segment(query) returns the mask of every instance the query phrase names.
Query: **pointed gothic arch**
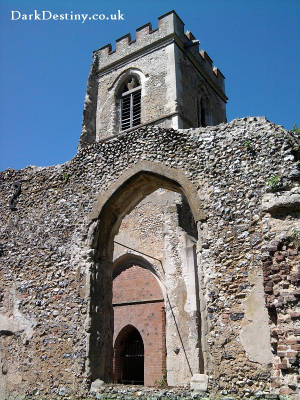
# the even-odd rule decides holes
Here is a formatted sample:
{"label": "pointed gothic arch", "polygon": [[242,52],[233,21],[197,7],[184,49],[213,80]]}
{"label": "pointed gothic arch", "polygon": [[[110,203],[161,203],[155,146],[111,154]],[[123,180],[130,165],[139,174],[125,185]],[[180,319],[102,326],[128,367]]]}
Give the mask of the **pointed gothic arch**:
{"label": "pointed gothic arch", "polygon": [[[153,386],[156,381],[160,380],[166,368],[166,337],[165,298],[154,268],[142,257],[131,255],[128,257],[120,257],[114,262],[113,269],[113,299],[114,321],[114,348],[113,371],[114,382],[128,384],[132,383]],[[123,339],[120,345],[119,337],[125,326],[134,326],[139,332],[143,339],[143,358],[144,362],[143,366],[145,370],[142,381],[140,376],[139,379],[130,379],[123,376],[126,371],[135,369],[135,364],[140,364],[139,358],[142,354],[137,354],[131,365],[129,354],[126,361],[121,353],[126,346]],[[138,346],[135,351],[139,351],[142,346]]]}
{"label": "pointed gothic arch", "polygon": [[[123,218],[145,197],[159,188],[177,192],[186,197],[196,222],[206,219],[203,209],[196,190],[193,185],[186,177],[183,171],[176,170],[157,163],[141,162],[125,172],[119,178],[107,191],[99,193],[98,202],[89,216],[90,224],[90,232],[88,236],[92,238],[90,242],[93,249],[93,264],[90,279],[91,296],[88,322],[89,330],[88,361],[87,365],[88,373],[92,380],[99,378],[109,382],[112,377],[113,348],[112,343],[113,326],[112,303],[112,277],[113,255],[113,240],[118,231]],[[197,351],[193,351],[193,357],[198,360],[198,364],[203,366],[202,357],[201,337],[198,337]],[[188,358],[190,377],[194,373],[204,372],[196,366],[192,372]],[[202,322],[198,320],[199,325]]]}
{"label": "pointed gothic arch", "polygon": [[115,340],[114,345],[113,372],[113,379],[114,383],[129,384],[135,384],[144,385],[144,342],[141,334],[137,328],[130,324],[123,327],[118,334]]}
{"label": "pointed gothic arch", "polygon": [[145,83],[146,77],[140,69],[134,68],[129,68],[118,75],[109,89],[114,91],[115,105],[115,117],[114,115],[116,129],[121,132],[136,127],[142,123],[142,97],[144,96],[145,88]]}

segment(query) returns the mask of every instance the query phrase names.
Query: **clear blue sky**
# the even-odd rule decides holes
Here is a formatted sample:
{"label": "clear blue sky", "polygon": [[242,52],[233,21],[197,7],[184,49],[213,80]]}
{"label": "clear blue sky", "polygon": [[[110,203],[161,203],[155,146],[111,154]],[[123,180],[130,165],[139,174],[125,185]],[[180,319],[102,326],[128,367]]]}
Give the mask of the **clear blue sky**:
{"label": "clear blue sky", "polygon": [[[129,32],[135,37],[135,28],[152,21],[153,28],[157,27],[157,17],[173,8],[185,23],[185,28],[191,31],[200,41],[200,47],[206,51],[226,77],[226,89],[228,97],[227,114],[228,122],[237,117],[265,115],[268,119],[289,129],[296,123],[300,126],[300,34],[299,30],[300,0],[190,0],[186,2],[175,0],[126,1],[110,0],[0,0],[0,78],[1,90],[0,105],[1,109],[0,170],[11,168],[19,169],[29,165],[43,166],[65,162],[74,156],[80,134],[83,102],[91,60],[92,51],[110,42],[114,45],[115,39]],[[35,10],[47,10],[53,13],[113,13],[119,10],[124,14],[125,21],[110,21],[81,23],[69,21],[11,21],[11,10],[29,14]]]}

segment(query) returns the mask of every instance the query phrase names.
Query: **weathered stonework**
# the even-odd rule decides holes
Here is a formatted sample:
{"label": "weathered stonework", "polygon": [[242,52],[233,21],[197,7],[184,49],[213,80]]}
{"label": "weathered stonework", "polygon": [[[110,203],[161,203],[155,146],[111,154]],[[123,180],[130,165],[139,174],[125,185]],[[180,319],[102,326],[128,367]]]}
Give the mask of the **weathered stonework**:
{"label": "weathered stonework", "polygon": [[[284,395],[288,395],[299,389],[299,361],[300,339],[299,319],[300,319],[299,299],[300,295],[299,286],[300,277],[299,270],[299,224],[290,230],[290,223],[283,217],[285,208],[280,210],[283,214],[273,215],[270,219],[270,214],[265,218],[264,225],[265,223],[266,238],[263,257],[263,268],[264,286],[266,306],[269,313],[269,321],[271,336],[271,341],[273,357],[272,362],[273,366],[271,376],[271,385]],[[293,210],[299,199],[298,195],[296,202],[292,204],[290,203],[291,210]],[[280,203],[280,195],[278,203]]]}
{"label": "weathered stonework", "polygon": [[206,125],[216,125],[222,122],[226,122],[226,98],[224,83],[224,77],[218,68],[213,67],[212,61],[204,50],[199,52],[199,43],[190,32],[184,33],[184,24],[173,10],[159,18],[158,29],[152,30],[151,24],[144,25],[136,30],[136,39],[132,41],[129,34],[116,40],[116,47],[113,51],[110,44],[94,51],[92,65],[88,82],[84,108],[82,130],[79,145],[79,149],[90,143],[109,138],[120,133],[120,91],[123,83],[130,76],[134,76],[141,84],[141,125],[151,124],[167,128],[188,128],[202,126],[201,117],[206,120]]}
{"label": "weathered stonework", "polygon": [[[212,127],[183,130],[165,129],[153,126],[141,128],[83,148],[68,163],[45,168],[29,167],[19,171],[8,170],[1,173],[0,278],[1,283],[0,326],[1,374],[0,386],[2,399],[23,398],[26,394],[35,397],[80,395],[89,392],[91,382],[97,379],[110,383],[112,371],[112,269],[115,258],[123,256],[113,242],[116,234],[126,236],[122,222],[139,203],[158,188],[177,192],[165,211],[161,240],[163,248],[162,266],[152,260],[148,260],[163,280],[171,282],[164,293],[168,327],[168,309],[173,300],[181,299],[173,311],[184,339],[178,353],[180,358],[186,345],[192,373],[183,372],[182,380],[198,373],[208,375],[208,392],[242,398],[252,395],[282,394],[297,395],[296,366],[299,346],[297,272],[299,237],[297,197],[299,175],[298,156],[299,142],[296,135],[259,117],[239,119]],[[184,222],[180,222],[178,207],[188,202],[198,232],[188,232]],[[173,350],[169,360],[170,380],[175,379],[176,354]],[[16,182],[21,182],[21,193],[16,197],[14,211],[9,206]],[[186,324],[193,314],[200,330],[187,331],[192,327]],[[196,255],[194,275],[191,279],[191,263],[194,248]],[[180,290],[183,296],[176,297]]]}

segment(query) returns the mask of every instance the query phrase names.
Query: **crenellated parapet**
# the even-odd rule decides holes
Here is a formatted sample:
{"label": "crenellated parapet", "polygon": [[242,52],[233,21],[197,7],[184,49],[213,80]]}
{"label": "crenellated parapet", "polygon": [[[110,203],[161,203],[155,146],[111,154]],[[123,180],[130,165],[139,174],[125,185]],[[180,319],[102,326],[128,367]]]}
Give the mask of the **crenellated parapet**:
{"label": "crenellated parapet", "polygon": [[169,42],[175,42],[182,50],[191,60],[199,70],[208,79],[224,93],[224,76],[218,68],[214,66],[212,60],[204,50],[199,51],[199,43],[191,32],[187,31],[185,34],[183,22],[173,9],[158,18],[158,28],[152,29],[152,23],[147,23],[136,29],[135,39],[132,39],[131,34],[129,33],[117,39],[114,50],[110,43],[94,51],[99,59],[99,72],[104,71],[111,67],[123,62],[127,59],[133,59],[142,52],[147,52],[165,45]]}
{"label": "crenellated parapet", "polygon": [[171,11],[158,18],[158,29],[152,29],[152,24],[150,23],[145,24],[136,29],[136,37],[133,41],[130,33],[127,34],[121,37],[116,40],[115,48],[113,51],[111,43],[100,48],[94,52],[99,56],[99,68],[100,70],[117,61],[125,57],[132,55],[141,50],[170,38],[174,37],[174,34],[183,41],[185,37],[184,30],[184,24],[175,11]]}
{"label": "crenellated parapet", "polygon": [[[226,106],[227,98],[225,93],[224,76],[215,65],[205,50],[199,50],[199,42],[190,31],[185,31],[184,23],[176,13],[172,10],[158,18],[157,26],[154,30],[150,22],[137,28],[134,39],[129,33],[118,38],[113,46],[108,44],[93,52],[93,63],[88,82],[84,108],[82,130],[79,147],[117,135],[125,130],[132,129],[139,125],[158,125],[166,128],[183,129],[195,127],[219,124],[226,121]],[[134,94],[134,88],[139,90]]]}

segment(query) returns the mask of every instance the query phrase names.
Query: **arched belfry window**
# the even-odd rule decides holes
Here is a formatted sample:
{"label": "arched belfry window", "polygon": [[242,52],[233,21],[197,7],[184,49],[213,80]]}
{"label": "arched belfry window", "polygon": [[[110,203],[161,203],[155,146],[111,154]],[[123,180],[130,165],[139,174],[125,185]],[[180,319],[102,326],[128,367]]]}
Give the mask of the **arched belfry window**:
{"label": "arched belfry window", "polygon": [[136,126],[141,123],[141,85],[138,77],[134,76],[129,76],[121,87],[120,96],[120,125],[121,131],[123,131]]}

